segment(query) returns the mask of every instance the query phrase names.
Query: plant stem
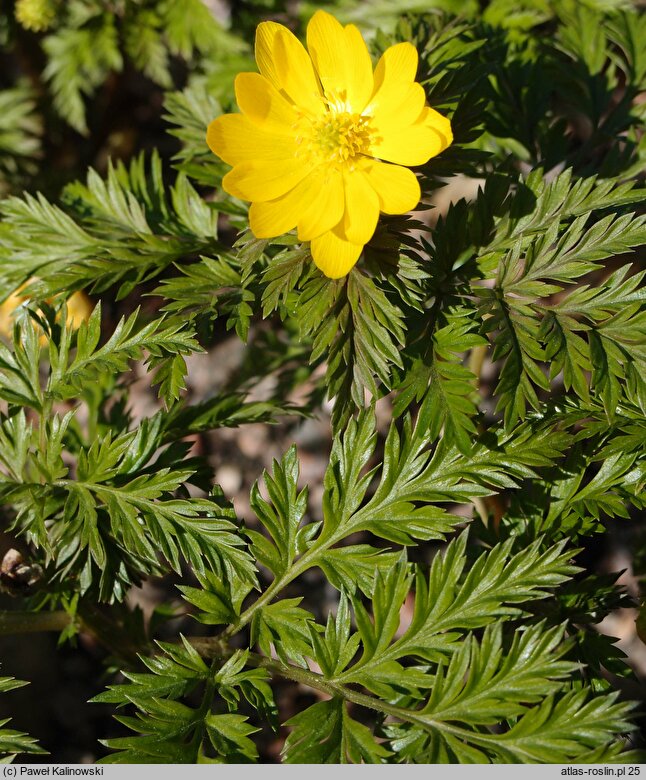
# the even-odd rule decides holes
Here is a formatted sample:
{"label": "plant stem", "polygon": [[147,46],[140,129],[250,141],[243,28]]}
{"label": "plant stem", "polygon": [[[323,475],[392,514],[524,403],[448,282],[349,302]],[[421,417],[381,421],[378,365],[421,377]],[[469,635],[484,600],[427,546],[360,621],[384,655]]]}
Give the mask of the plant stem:
{"label": "plant stem", "polygon": [[[437,730],[485,747],[489,746],[496,739],[495,735],[479,734],[444,721],[436,720],[421,712],[401,708],[343,685],[333,680],[326,679],[321,675],[310,670],[277,661],[255,653],[249,653],[246,664],[252,667],[265,669],[274,676],[293,681],[319,691],[333,698],[338,698],[394,718],[398,720],[415,724],[429,731]],[[212,642],[202,637],[187,637],[187,641],[204,657],[210,659],[220,657],[224,662],[234,651],[217,652]]]}
{"label": "plant stem", "polygon": [[281,577],[273,581],[261,596],[242,613],[236,623],[232,624],[217,637],[213,641],[218,643],[225,642],[251,621],[256,611],[269,602],[279,592],[298,576],[313,565],[312,559],[316,558],[320,552],[335,543],[337,539],[333,537],[324,544],[310,548],[294,565],[290,570]]}
{"label": "plant stem", "polygon": [[42,632],[61,632],[75,621],[79,630],[92,635],[96,641],[121,660],[131,664],[138,662],[138,654],[150,650],[149,645],[140,645],[133,643],[125,628],[94,606],[83,605],[75,617],[63,610],[49,612],[9,611],[0,611],[0,635],[13,635]]}
{"label": "plant stem", "polygon": [[51,612],[7,611],[0,612],[0,634],[4,635],[56,631],[63,631],[72,621],[71,616],[63,610]]}
{"label": "plant stem", "polygon": [[485,358],[490,347],[490,345],[488,344],[477,346],[471,349],[468,361],[468,367],[475,377],[474,385],[479,389],[481,378],[481,373]]}

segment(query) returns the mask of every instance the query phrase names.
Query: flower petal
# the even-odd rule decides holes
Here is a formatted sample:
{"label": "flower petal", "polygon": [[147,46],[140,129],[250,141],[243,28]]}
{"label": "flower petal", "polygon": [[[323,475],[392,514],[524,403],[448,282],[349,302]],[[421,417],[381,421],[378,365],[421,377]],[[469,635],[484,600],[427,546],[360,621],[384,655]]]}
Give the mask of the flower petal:
{"label": "flower petal", "polygon": [[81,323],[88,320],[93,310],[93,304],[83,292],[79,291],[74,293],[67,301],[67,320],[68,324],[75,328],[79,327]]}
{"label": "flower petal", "polygon": [[364,174],[359,169],[352,171],[344,171],[345,209],[343,224],[345,236],[350,242],[363,245],[368,242],[373,235],[376,228],[379,214],[379,200],[377,194]]}
{"label": "flower petal", "polygon": [[322,92],[310,57],[300,41],[285,26],[272,22],[263,22],[257,27],[255,50],[257,64],[263,76],[267,78],[277,90],[281,92],[295,104],[312,114],[319,115],[325,111],[325,105],[322,99]]}
{"label": "flower petal", "polygon": [[314,239],[311,243],[312,258],[319,269],[329,278],[340,278],[348,274],[359,258],[364,245],[353,243],[347,240],[341,229],[337,227]]}
{"label": "flower petal", "polygon": [[321,90],[310,56],[297,38],[289,31],[284,28],[277,32],[274,41],[274,46],[276,69],[281,82],[282,88],[285,92],[297,106],[316,116],[324,113],[326,109]]}
{"label": "flower petal", "polygon": [[414,209],[419,202],[421,197],[420,185],[414,173],[409,169],[398,165],[394,165],[375,160],[366,160],[362,166],[362,170],[371,186],[377,193],[379,200],[379,206],[381,211],[388,214],[402,214]]}
{"label": "flower petal", "polygon": [[373,156],[395,163],[408,166],[421,165],[444,150],[452,142],[452,135],[450,131],[450,122],[432,109],[426,107],[417,122],[407,127],[394,128],[380,136],[372,143],[370,151]]}
{"label": "flower petal", "polygon": [[295,137],[288,134],[280,134],[267,131],[255,124],[247,117],[242,114],[226,114],[217,118],[210,123],[207,130],[207,142],[211,150],[229,165],[235,165],[246,160],[264,160],[287,159],[294,157],[297,151]]}
{"label": "flower petal", "polygon": [[281,82],[276,69],[274,53],[274,37],[279,30],[284,29],[284,26],[272,21],[264,21],[259,24],[256,29],[255,42],[255,59],[261,74],[270,81],[278,91],[282,88]]}
{"label": "flower petal", "polygon": [[252,203],[249,214],[251,230],[257,238],[273,237],[289,231],[298,225],[298,238],[303,241],[311,240],[331,229],[341,221],[344,213],[344,193],[342,176],[339,171],[319,168],[306,176],[298,185],[281,197],[270,201]]}
{"label": "flower petal", "polygon": [[249,221],[252,232],[258,238],[269,238],[281,235],[293,229],[299,221],[303,213],[319,195],[321,177],[316,171],[308,175],[292,189],[280,197],[272,200],[252,203],[249,212]]}
{"label": "flower petal", "polygon": [[422,86],[414,81],[418,63],[418,52],[411,43],[400,43],[388,48],[381,57],[375,71],[375,89],[365,112],[374,116],[373,125],[379,136],[390,131],[399,131],[402,126],[411,124],[419,119],[425,105],[426,96]]}
{"label": "flower petal", "polygon": [[267,78],[258,73],[239,73],[235,80],[235,92],[237,102],[241,110],[251,121],[267,130],[280,133],[287,133],[294,128],[298,118],[295,108],[277,90]]}
{"label": "flower petal", "polygon": [[358,28],[352,24],[348,24],[344,29],[347,49],[346,74],[351,104],[355,113],[361,113],[370,98],[374,88],[373,71],[373,64],[365,42]]}
{"label": "flower petal", "polygon": [[308,170],[301,160],[291,160],[259,161],[244,161],[235,166],[222,180],[222,185],[226,192],[241,199],[252,201],[268,201],[280,197],[295,187],[307,175]]}
{"label": "flower petal", "polygon": [[428,106],[425,112],[421,118],[424,122],[426,126],[432,129],[436,132],[443,138],[444,148],[448,147],[453,141],[453,135],[450,120]]}
{"label": "flower petal", "polygon": [[401,127],[411,124],[419,120],[425,107],[426,95],[422,86],[417,83],[400,83],[387,81],[371,100],[364,113],[371,113],[373,118],[371,123],[377,137],[382,136],[390,132],[398,132]]}
{"label": "flower petal", "polygon": [[18,290],[11,293],[0,306],[0,334],[10,337],[12,332],[13,324],[13,318],[16,310],[24,300],[24,296],[20,295]]}
{"label": "flower petal", "polygon": [[374,95],[385,85],[391,82],[400,84],[409,83],[415,80],[418,64],[418,53],[415,47],[409,42],[403,42],[389,47],[380,58],[374,73]]}
{"label": "flower petal", "polygon": [[342,174],[337,170],[322,170],[318,178],[318,191],[300,217],[298,223],[298,236],[301,241],[311,240],[331,229],[340,222],[343,216],[345,204],[343,181]]}
{"label": "flower petal", "polygon": [[348,25],[344,28],[334,17],[320,9],[314,15],[307,26],[307,43],[309,52],[328,100],[340,110],[352,113],[362,113],[373,91],[373,77],[371,60],[365,43],[358,29],[353,25]]}

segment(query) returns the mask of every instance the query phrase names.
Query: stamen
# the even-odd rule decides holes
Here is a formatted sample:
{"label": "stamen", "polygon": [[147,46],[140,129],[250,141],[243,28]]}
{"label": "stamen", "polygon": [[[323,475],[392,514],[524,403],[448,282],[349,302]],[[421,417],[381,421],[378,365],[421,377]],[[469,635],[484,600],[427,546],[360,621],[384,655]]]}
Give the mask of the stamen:
{"label": "stamen", "polygon": [[335,165],[349,165],[356,156],[368,153],[374,134],[370,117],[344,111],[335,111],[336,105],[329,104],[328,111],[324,116],[314,120],[303,117],[300,123],[300,131],[297,136],[298,153],[308,156],[315,163],[327,163]]}

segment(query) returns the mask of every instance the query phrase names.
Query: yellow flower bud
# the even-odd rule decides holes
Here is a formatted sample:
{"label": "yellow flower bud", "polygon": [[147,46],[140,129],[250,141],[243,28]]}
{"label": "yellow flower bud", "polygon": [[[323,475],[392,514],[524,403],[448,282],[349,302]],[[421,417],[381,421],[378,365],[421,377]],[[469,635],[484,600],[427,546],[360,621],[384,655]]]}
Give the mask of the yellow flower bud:
{"label": "yellow flower bud", "polygon": [[[88,296],[81,292],[74,292],[67,301],[67,323],[69,327],[78,328],[82,321],[88,321],[93,309],[93,305]],[[27,298],[20,293],[24,286],[12,293],[0,306],[0,335],[7,337],[11,336],[15,311]],[[49,303],[54,299],[48,299]]]}
{"label": "yellow flower bud", "polygon": [[15,7],[15,17],[17,21],[24,29],[36,32],[42,32],[48,29],[52,24],[56,15],[54,0],[17,0]]}

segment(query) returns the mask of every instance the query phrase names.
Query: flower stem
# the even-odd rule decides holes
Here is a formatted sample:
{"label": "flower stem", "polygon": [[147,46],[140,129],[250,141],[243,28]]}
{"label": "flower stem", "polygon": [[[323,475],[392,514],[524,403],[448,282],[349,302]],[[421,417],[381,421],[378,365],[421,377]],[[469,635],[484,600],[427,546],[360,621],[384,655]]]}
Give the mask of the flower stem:
{"label": "flower stem", "polygon": [[71,616],[63,610],[51,612],[7,611],[0,612],[0,634],[4,635],[56,631],[63,631],[72,621]]}

